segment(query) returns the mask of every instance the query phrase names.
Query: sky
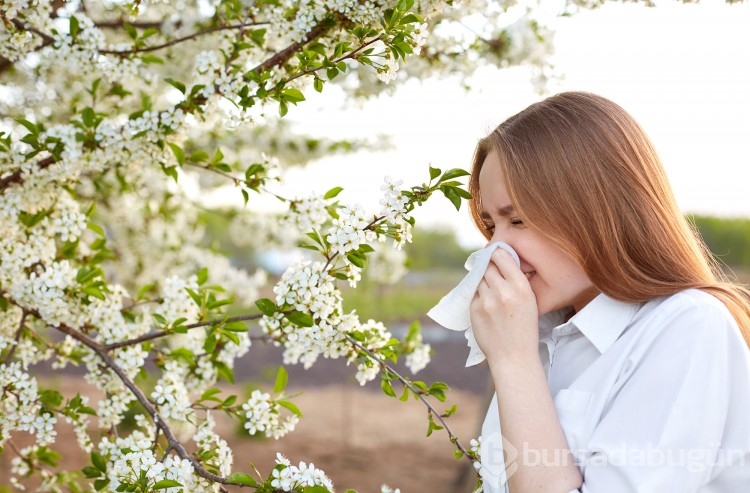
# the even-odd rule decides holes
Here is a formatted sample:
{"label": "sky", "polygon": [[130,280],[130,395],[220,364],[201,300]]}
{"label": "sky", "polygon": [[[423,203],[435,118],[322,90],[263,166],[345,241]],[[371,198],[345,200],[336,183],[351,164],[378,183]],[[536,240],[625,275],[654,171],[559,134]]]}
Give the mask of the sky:
{"label": "sky", "polygon": [[[663,162],[683,212],[750,217],[750,16],[750,4],[729,5],[717,0],[702,0],[697,6],[670,0],[651,8],[630,4],[614,4],[555,20],[555,53],[551,59],[562,78],[548,87],[549,94],[565,90],[584,90],[600,94],[620,104],[636,118],[651,137]],[[527,68],[480,70],[472,81],[472,89],[466,93],[455,80],[411,81],[400,87],[393,96],[381,96],[360,108],[339,111],[326,106],[325,96],[310,96],[308,101],[291,110],[289,115],[301,129],[320,136],[320,129],[336,137],[370,137],[383,133],[391,135],[392,148],[325,158],[290,174],[285,191],[287,195],[323,192],[334,186],[343,185],[342,203],[361,203],[366,210],[377,210],[384,175],[404,180],[404,185],[416,185],[426,181],[428,165],[444,169],[459,167],[468,169],[476,142],[506,118],[543,97],[532,86]],[[483,240],[469,220],[465,205],[459,213],[444,199],[436,197],[415,214],[417,225],[454,228],[461,243],[468,247],[482,246]]]}

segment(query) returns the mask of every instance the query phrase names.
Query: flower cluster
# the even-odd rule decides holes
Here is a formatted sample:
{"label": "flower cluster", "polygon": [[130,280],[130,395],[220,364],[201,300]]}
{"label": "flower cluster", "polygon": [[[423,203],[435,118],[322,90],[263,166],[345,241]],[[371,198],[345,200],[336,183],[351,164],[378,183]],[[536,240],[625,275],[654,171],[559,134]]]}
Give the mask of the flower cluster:
{"label": "flower cluster", "polygon": [[158,410],[160,419],[179,421],[185,421],[192,415],[191,404],[185,382],[184,376],[180,368],[173,360],[166,364],[164,373],[155,386],[151,396]]}
{"label": "flower cluster", "polygon": [[304,487],[322,486],[328,489],[328,491],[333,491],[333,485],[331,481],[322,470],[315,468],[314,464],[310,463],[309,465],[304,462],[300,462],[298,466],[292,465],[290,461],[282,455],[277,453],[276,466],[272,473],[272,477],[271,486],[285,492],[292,492]]}
{"label": "flower cluster", "polygon": [[36,380],[22,370],[19,362],[9,364],[0,364],[0,415],[0,446],[7,441],[14,430],[23,431],[35,435],[36,441],[39,445],[46,445],[53,442],[56,436],[55,425],[57,421],[55,417],[47,413],[40,415],[39,395]]}
{"label": "flower cluster", "polygon": [[244,427],[250,435],[255,435],[259,432],[263,432],[268,438],[272,437],[278,439],[290,432],[293,431],[298,421],[298,417],[293,413],[282,420],[281,411],[282,406],[278,402],[271,398],[270,394],[257,390],[253,390],[249,399],[241,406],[244,413],[245,422]]}
{"label": "flower cluster", "polygon": [[325,200],[321,197],[316,195],[311,195],[310,197],[295,199],[290,202],[289,212],[282,218],[281,222],[282,226],[293,227],[296,231],[305,232],[319,229],[330,217]]}
{"label": "flower cluster", "polygon": [[[359,325],[356,329],[357,338],[360,345],[379,357],[378,351],[390,343],[392,338],[391,334],[381,322],[370,319],[366,323]],[[349,362],[357,361],[357,371],[355,377],[360,385],[364,385],[375,378],[379,373],[382,361],[376,361],[368,355],[357,352],[352,352],[349,357]]]}
{"label": "flower cluster", "polygon": [[385,197],[379,201],[382,207],[381,211],[381,215],[385,217],[388,223],[393,229],[391,234],[394,238],[394,246],[399,249],[405,244],[411,242],[412,238],[412,222],[408,215],[409,209],[409,201],[401,189],[399,188],[402,184],[402,180],[394,181],[389,177],[385,177],[385,183],[381,186],[381,190],[385,192]]}
{"label": "flower cluster", "polygon": [[431,362],[431,346],[422,342],[422,338],[420,333],[419,339],[410,352],[406,355],[405,364],[414,375],[426,367]]}
{"label": "flower cluster", "polygon": [[333,220],[333,225],[329,230],[326,238],[330,245],[331,251],[335,253],[345,254],[350,251],[358,249],[362,243],[370,242],[377,239],[377,234],[369,227],[375,216],[367,217],[361,205],[355,204],[356,205],[345,206],[340,209],[338,218]]}
{"label": "flower cluster", "polygon": [[314,319],[324,321],[340,313],[342,300],[341,295],[334,283],[334,278],[330,276],[327,266],[323,263],[302,260],[288,268],[274,289],[277,304],[282,307],[287,307],[312,314]]}
{"label": "flower cluster", "polygon": [[231,472],[233,461],[233,453],[226,441],[219,436],[215,430],[216,423],[211,413],[207,413],[205,419],[202,420],[197,431],[193,437],[193,441],[197,444],[199,452],[207,465],[216,467],[220,474],[227,477]]}

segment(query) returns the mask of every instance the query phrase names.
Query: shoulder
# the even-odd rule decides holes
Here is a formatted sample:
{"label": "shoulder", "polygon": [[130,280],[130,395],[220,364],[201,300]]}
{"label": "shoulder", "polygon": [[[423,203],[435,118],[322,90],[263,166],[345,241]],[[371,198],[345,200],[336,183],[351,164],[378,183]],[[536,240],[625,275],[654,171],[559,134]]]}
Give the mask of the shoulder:
{"label": "shoulder", "polygon": [[666,346],[684,351],[683,355],[698,352],[726,352],[731,347],[739,348],[743,352],[747,353],[748,349],[736,321],[724,303],[713,295],[698,289],[687,289],[671,295],[652,300],[644,304],[636,319],[635,323],[644,334],[653,344]]}
{"label": "shoulder", "polygon": [[722,301],[707,292],[697,289],[687,289],[668,296],[658,298],[647,303],[643,307],[647,318],[656,318],[665,322],[670,320],[681,321],[688,318],[692,321],[691,326],[696,330],[700,330],[706,325],[715,327],[721,325],[738,326],[730,311]]}

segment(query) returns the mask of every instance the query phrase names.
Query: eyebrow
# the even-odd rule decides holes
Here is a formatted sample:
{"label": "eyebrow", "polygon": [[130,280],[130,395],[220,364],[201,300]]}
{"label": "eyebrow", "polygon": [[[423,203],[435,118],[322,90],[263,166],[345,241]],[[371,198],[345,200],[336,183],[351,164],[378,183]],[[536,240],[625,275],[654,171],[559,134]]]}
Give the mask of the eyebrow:
{"label": "eyebrow", "polygon": [[[495,212],[498,216],[503,217],[509,217],[515,213],[515,208],[512,204],[507,206],[498,208]],[[482,211],[479,215],[483,218],[491,218],[491,216],[487,211]]]}

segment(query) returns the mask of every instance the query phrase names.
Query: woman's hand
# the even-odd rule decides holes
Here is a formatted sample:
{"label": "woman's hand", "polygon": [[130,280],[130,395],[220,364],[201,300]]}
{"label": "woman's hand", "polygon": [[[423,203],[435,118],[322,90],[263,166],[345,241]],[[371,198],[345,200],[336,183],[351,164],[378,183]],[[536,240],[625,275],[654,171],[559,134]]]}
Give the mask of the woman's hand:
{"label": "woman's hand", "polygon": [[528,280],[509,254],[502,249],[497,249],[492,255],[484,276],[471,303],[470,317],[474,336],[489,362],[514,359],[520,361],[529,358],[538,358],[538,313],[536,299]]}

